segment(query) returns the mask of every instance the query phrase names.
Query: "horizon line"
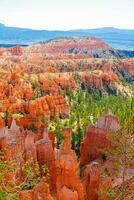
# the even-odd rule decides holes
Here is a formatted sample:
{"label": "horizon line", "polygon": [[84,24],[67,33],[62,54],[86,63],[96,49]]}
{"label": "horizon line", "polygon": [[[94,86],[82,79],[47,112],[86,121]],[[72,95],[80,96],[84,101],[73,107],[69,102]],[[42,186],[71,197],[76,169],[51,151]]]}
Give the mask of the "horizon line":
{"label": "horizon line", "polygon": [[42,29],[44,28],[40,29],[36,28],[23,27],[17,26],[7,25],[3,23],[0,22],[0,26],[3,26],[8,28],[12,28],[25,29],[33,30],[38,31],[65,31],[63,32],[72,31],[79,31],[88,30],[86,31],[90,30],[103,29],[110,29],[123,30],[127,30],[134,31],[134,29],[128,28],[122,28],[124,27],[120,28],[112,26],[107,26],[92,28],[82,28],[68,29],[67,30],[63,29],[44,29],[46,28]]}

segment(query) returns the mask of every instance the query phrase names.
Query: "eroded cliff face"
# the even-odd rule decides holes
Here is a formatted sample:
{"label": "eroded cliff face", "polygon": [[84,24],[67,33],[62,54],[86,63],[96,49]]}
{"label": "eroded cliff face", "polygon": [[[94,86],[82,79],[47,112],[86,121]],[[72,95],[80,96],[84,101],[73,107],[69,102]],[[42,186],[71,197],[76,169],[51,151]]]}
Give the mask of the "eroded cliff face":
{"label": "eroded cliff face", "polygon": [[[16,161],[18,158],[18,153],[22,152],[23,156],[19,164],[20,168],[18,171],[18,176],[16,181],[19,181],[20,184],[24,177],[21,169],[21,164],[31,159],[35,162],[38,161],[40,167],[46,164],[49,168],[50,178],[49,183],[41,182],[30,191],[23,191],[19,192],[19,196],[20,200],[25,200],[27,197],[29,200],[40,199],[44,199],[49,200],[53,199],[50,194],[49,187],[53,191],[55,191],[54,195],[58,200],[66,199],[70,198],[72,200],[74,199],[83,200],[84,198],[83,186],[80,180],[79,171],[79,165],[76,156],[74,152],[71,148],[71,140],[70,142],[71,130],[66,128],[63,132],[65,139],[60,149],[60,150],[55,151],[53,147],[53,139],[50,132],[46,128],[39,140],[35,140],[35,136],[32,132],[28,131],[21,130],[16,124],[14,119],[9,130],[7,126],[2,128],[0,134],[0,149],[4,152],[6,160],[10,159]],[[50,134],[50,139],[49,137]]]}
{"label": "eroded cliff face", "polygon": [[[49,118],[60,116],[61,118],[65,118],[69,116],[69,107],[66,99],[65,94],[69,92],[77,92],[78,88],[86,89],[90,93],[98,92],[102,96],[106,94],[115,95],[121,94],[126,97],[131,97],[134,95],[133,86],[134,79],[133,75],[134,67],[134,59],[118,59],[112,56],[110,52],[111,47],[102,41],[91,37],[79,37],[77,38],[63,38],[50,41],[46,43],[37,44],[24,48],[18,46],[11,48],[1,48],[0,51],[0,107],[0,125],[10,125],[13,118],[17,119],[17,124],[26,128],[33,126],[32,122],[33,120],[35,128],[42,128],[46,127],[40,119],[43,115]],[[8,122],[3,120],[4,112],[9,112]],[[94,58],[94,55],[99,55],[101,58]],[[109,56],[105,59],[102,54]]]}
{"label": "eroded cliff face", "polygon": [[[110,186],[114,183],[111,180],[114,173],[114,167],[111,161],[105,159],[102,150],[107,147],[111,148],[111,143],[108,138],[110,135],[115,134],[120,127],[118,119],[111,114],[100,117],[95,125],[89,124],[80,148],[80,159],[76,157],[75,153],[71,148],[71,142],[70,138],[71,134],[71,129],[64,129],[62,133],[64,139],[59,149],[56,148],[55,135],[47,129],[52,119],[59,117],[62,121],[70,116],[70,107],[67,94],[77,93],[79,89],[90,93],[99,92],[100,96],[107,95],[115,95],[120,94],[123,96],[132,98],[133,94],[133,85],[134,59],[117,59],[112,57],[111,48],[103,42],[95,38],[67,38],[56,40],[43,44],[39,44],[24,48],[19,47],[15,47],[7,49],[0,49],[0,143],[0,151],[4,151],[6,161],[10,159],[18,164],[17,184],[21,184],[24,180],[25,176],[21,169],[24,163],[32,159],[34,163],[38,162],[40,174],[42,178],[35,186],[28,190],[18,191],[20,200],[45,200],[98,200],[98,195],[96,191],[104,191],[106,187]],[[99,178],[103,168],[106,168],[110,175],[111,179],[103,181]],[[44,165],[48,167],[49,173],[49,180],[43,179],[43,172],[42,168]],[[14,174],[10,172],[7,176],[7,180],[11,180]],[[18,160],[18,153],[21,154],[21,160]],[[105,193],[103,200],[108,198]],[[133,181],[131,187],[133,190]]]}
{"label": "eroded cliff face", "polygon": [[[70,55],[70,57],[75,57],[77,58],[79,56],[84,58],[85,57],[106,57],[110,56],[110,49],[111,49],[107,44],[100,40],[96,38],[92,37],[76,37],[72,38],[63,38],[56,40],[51,40],[50,42],[46,42],[43,46],[42,44],[42,49],[43,53],[49,53],[49,54],[52,58],[54,53],[58,58],[59,54],[62,58],[65,55]],[[35,46],[30,50],[33,51],[39,51],[40,53],[40,45],[36,46]],[[75,56],[72,56],[73,55]]]}
{"label": "eroded cliff face", "polygon": [[111,143],[108,138],[110,137],[110,135],[115,133],[120,127],[119,123],[117,118],[112,115],[107,115],[109,116],[100,117],[98,120],[98,121],[95,126],[93,125],[88,125],[86,133],[85,138],[81,144],[80,152],[81,158],[80,156],[80,161],[81,165],[83,165],[96,159],[101,156],[102,156],[102,150],[106,148],[106,147],[110,147]]}
{"label": "eroded cliff face", "polygon": [[[116,183],[112,181],[115,172],[113,163],[110,160],[104,159],[102,151],[105,147],[113,148],[111,143],[107,138],[112,134],[116,134],[116,132],[120,127],[119,123],[117,118],[111,114],[107,115],[99,118],[95,126],[91,125],[88,126],[85,137],[81,145],[80,152],[80,162],[71,148],[71,128],[65,128],[62,133],[63,133],[64,139],[60,147],[60,149],[56,149],[54,141],[55,141],[54,135],[46,129],[40,133],[34,134],[30,131],[25,130],[21,128],[16,124],[15,120],[12,121],[10,128],[6,127],[1,128],[0,133],[0,150],[4,152],[6,161],[10,159],[16,161],[18,164],[17,183],[20,184],[24,181],[25,177],[21,169],[22,164],[32,159],[34,162],[38,162],[40,167],[41,173],[43,173],[41,167],[47,164],[49,171],[50,179],[46,181],[46,179],[42,179],[30,190],[25,190],[19,191],[19,200],[27,200],[25,199],[34,200],[45,200],[55,200],[53,199],[62,200],[98,200],[98,195],[97,191],[103,192],[103,199],[107,200],[108,198],[105,192],[106,188],[111,187]],[[110,176],[104,180],[100,178],[101,173],[104,168],[109,172]],[[22,159],[18,163],[18,153],[22,153],[23,155]],[[7,180],[11,179],[13,175],[11,172],[7,177]],[[130,185],[131,190],[133,191],[133,180]]]}
{"label": "eroded cliff face", "polygon": [[[13,162],[17,162],[18,165],[16,181],[17,181],[17,184],[21,184],[25,179],[25,177],[23,173],[21,168],[22,164],[30,160],[32,160],[32,162],[38,162],[40,167],[41,166],[45,165],[46,163],[50,172],[50,185],[52,189],[56,189],[56,182],[57,174],[55,173],[56,167],[55,154],[53,146],[53,140],[49,139],[49,135],[51,135],[51,134],[46,128],[42,133],[40,138],[35,140],[35,136],[32,132],[25,130],[27,131],[25,131],[18,126],[16,124],[15,120],[13,120],[10,129],[6,127],[1,128],[0,135],[0,149],[4,154],[5,161],[6,160],[12,160]],[[23,191],[19,192],[19,199],[23,200],[27,199],[31,200],[42,199],[51,200],[53,199],[51,195],[50,194],[49,187],[49,183],[46,183],[46,181],[41,181],[40,183],[31,190],[29,191]],[[8,179],[14,177],[12,173],[7,178],[7,182],[9,180]],[[18,162],[18,158],[19,154],[23,154],[19,161]]]}
{"label": "eroded cliff face", "polygon": [[23,55],[24,49],[23,48],[19,46],[14,46],[16,47],[9,48],[8,51],[11,55],[18,56],[19,56]]}

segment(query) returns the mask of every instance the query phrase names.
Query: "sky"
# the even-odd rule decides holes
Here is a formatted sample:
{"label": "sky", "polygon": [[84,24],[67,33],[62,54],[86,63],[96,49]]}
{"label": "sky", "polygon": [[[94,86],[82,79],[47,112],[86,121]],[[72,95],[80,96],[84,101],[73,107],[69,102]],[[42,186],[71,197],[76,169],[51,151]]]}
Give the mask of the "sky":
{"label": "sky", "polygon": [[102,27],[112,27],[128,29],[134,29],[134,0],[0,0],[0,22],[8,26],[20,27],[27,28],[37,29],[58,30],[83,29],[97,28]]}

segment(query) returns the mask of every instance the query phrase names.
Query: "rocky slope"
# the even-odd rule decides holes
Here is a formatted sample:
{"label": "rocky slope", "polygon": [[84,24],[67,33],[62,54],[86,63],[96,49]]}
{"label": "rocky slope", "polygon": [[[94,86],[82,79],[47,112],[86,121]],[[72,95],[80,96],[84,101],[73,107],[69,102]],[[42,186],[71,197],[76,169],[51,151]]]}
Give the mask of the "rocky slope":
{"label": "rocky slope", "polygon": [[[110,136],[115,135],[121,126],[118,119],[112,113],[99,117],[100,113],[98,109],[96,115],[98,120],[96,125],[93,117],[94,109],[93,109],[87,119],[83,119],[79,118],[79,113],[85,117],[86,107],[83,113],[83,107],[92,103],[90,98],[86,99],[86,94],[90,95],[95,94],[99,104],[104,96],[107,100],[108,95],[115,96],[119,94],[124,101],[128,99],[130,103],[134,95],[134,59],[120,58],[115,56],[116,52],[108,45],[99,39],[86,37],[75,38],[63,38],[50,41],[46,43],[37,44],[27,47],[20,47],[18,46],[6,49],[1,47],[0,52],[0,151],[4,152],[4,157],[0,155],[0,162],[3,162],[6,167],[0,166],[2,170],[9,170],[7,163],[12,164],[13,162],[12,170],[6,171],[2,179],[0,179],[0,195],[3,190],[3,184],[9,187],[14,195],[19,195],[19,200],[69,200],[98,200],[98,192],[103,192],[103,198],[100,200],[109,200],[106,191],[109,187],[120,186],[121,181],[116,179],[115,175],[113,176],[114,169],[110,159],[106,159],[100,149],[103,150],[107,147],[111,149],[112,145],[108,138]],[[60,134],[61,125],[63,121],[67,123],[71,117],[71,111],[76,114],[70,121],[76,119],[78,115],[78,121],[75,120],[73,129],[82,127],[83,120],[88,120],[86,134],[84,132],[76,133],[76,137],[78,133],[80,134],[76,141],[76,148],[79,145],[80,154],[78,158],[71,146],[71,128],[64,128]],[[134,174],[133,164],[128,171],[127,183],[131,193],[133,193],[133,181]],[[127,105],[129,119],[125,119],[124,123],[132,123],[131,119],[133,114],[133,102]],[[81,102],[80,97],[73,99],[71,95],[77,96],[80,90],[85,91],[81,94],[85,95],[84,104],[78,109]],[[104,181],[99,177],[104,167],[110,175]],[[47,131],[51,124],[56,130],[54,131]],[[123,120],[126,111],[121,105]],[[24,172],[26,172],[33,177],[29,180]],[[71,103],[76,105],[75,109],[72,111]],[[7,189],[8,198],[13,198]],[[30,171],[27,166],[31,160]],[[118,101],[117,113],[120,112]],[[72,102],[69,101],[69,97],[72,98]],[[113,104],[115,98],[111,98]],[[83,140],[78,144],[79,139]],[[18,158],[18,153],[22,154]],[[103,104],[108,103],[105,100]],[[80,137],[82,133],[84,138]],[[93,103],[93,107],[97,105]],[[55,122],[56,119],[61,120]],[[60,141],[58,144],[58,136]]]}
{"label": "rocky slope", "polygon": [[63,54],[70,54],[88,57],[93,57],[98,58],[115,56],[113,57],[133,57],[133,52],[130,52],[130,54],[126,51],[116,50],[108,45],[104,42],[94,37],[68,37],[64,38],[54,39],[47,42],[41,43],[41,47],[36,45],[34,46],[33,51],[39,51],[36,49],[40,48],[39,52],[48,53],[48,54],[52,53]]}
{"label": "rocky slope", "polygon": [[[7,162],[9,158],[10,159],[18,164],[17,169],[17,183],[20,184],[26,179],[21,169],[22,163],[28,162],[31,158],[34,162],[38,162],[40,167],[47,163],[48,169],[49,167],[50,178],[48,182],[43,178],[34,188],[20,191],[21,190],[16,191],[19,193],[19,200],[27,200],[25,199],[34,200],[55,200],[53,199],[62,200],[91,200],[97,200],[98,198],[96,191],[104,191],[102,199],[108,199],[105,189],[115,184],[117,180],[113,175],[114,168],[110,160],[103,160],[103,156],[101,152],[100,153],[100,148],[105,148],[111,145],[107,137],[109,135],[116,134],[116,132],[120,126],[117,118],[112,115],[108,115],[100,118],[95,126],[90,124],[88,128],[84,139],[81,145],[81,151],[80,164],[78,161],[76,156],[74,152],[71,148],[71,143],[70,139],[71,133],[71,129],[67,128],[63,130],[64,140],[61,145],[59,150],[54,149],[54,137],[51,132],[46,129],[41,133],[35,135],[30,131],[25,130],[16,125],[15,121],[13,120],[10,128],[6,127],[1,128],[0,133],[0,148],[4,153],[5,157],[4,158]],[[108,179],[100,179],[101,170],[104,166],[105,168],[110,175]],[[126,181],[133,195],[133,181],[129,181],[134,174],[134,171],[132,167],[131,175]],[[12,173],[9,175],[11,176],[3,177],[5,181],[10,179],[14,177]],[[19,161],[18,159],[18,152],[22,152],[23,156]],[[81,174],[79,173],[81,168]],[[120,185],[120,182],[117,184]]]}

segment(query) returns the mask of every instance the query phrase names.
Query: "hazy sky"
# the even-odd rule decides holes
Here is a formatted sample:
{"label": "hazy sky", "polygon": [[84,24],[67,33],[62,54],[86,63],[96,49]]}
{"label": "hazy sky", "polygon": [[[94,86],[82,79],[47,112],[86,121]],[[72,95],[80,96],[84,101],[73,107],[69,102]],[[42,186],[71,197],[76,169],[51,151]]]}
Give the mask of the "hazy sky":
{"label": "hazy sky", "polygon": [[0,0],[0,22],[10,26],[23,27],[38,29],[51,29],[49,30],[57,29],[61,29],[65,30],[70,29],[91,28],[104,27],[112,27],[123,28],[134,29],[134,0]]}

